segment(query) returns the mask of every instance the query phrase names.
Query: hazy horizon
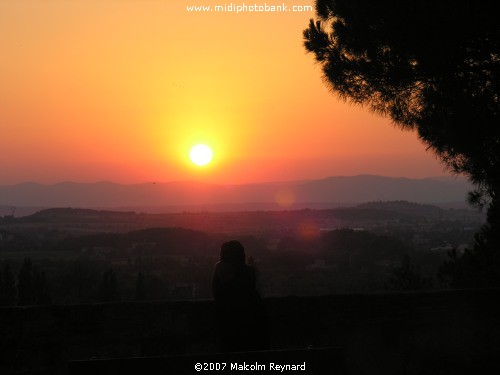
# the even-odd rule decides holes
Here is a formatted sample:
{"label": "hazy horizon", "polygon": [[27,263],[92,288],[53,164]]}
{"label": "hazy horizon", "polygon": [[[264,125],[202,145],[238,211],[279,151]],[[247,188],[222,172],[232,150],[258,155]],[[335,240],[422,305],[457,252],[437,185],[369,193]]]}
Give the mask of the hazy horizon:
{"label": "hazy horizon", "polygon": [[35,184],[47,186],[69,183],[82,184],[112,184],[129,186],[132,185],[157,184],[188,183],[212,185],[230,185],[234,186],[245,185],[275,184],[298,183],[304,183],[312,181],[319,181],[331,178],[370,176],[386,178],[416,180],[439,179],[455,179],[467,181],[467,177],[462,175],[445,174],[439,175],[432,175],[420,177],[412,177],[400,175],[395,175],[395,176],[366,173],[360,173],[356,174],[332,175],[306,178],[282,180],[266,180],[250,182],[242,182],[238,183],[224,182],[222,183],[191,179],[180,180],[150,181],[127,182],[108,180],[79,181],[77,180],[56,180],[48,182],[43,182],[32,180],[28,180],[11,183],[0,183],[0,186],[13,186],[27,184]]}
{"label": "hazy horizon", "polygon": [[420,179],[398,178],[373,175],[358,175],[356,176],[332,176],[320,179],[244,184],[214,184],[203,182],[185,182],[122,184],[109,182],[93,183],[82,183],[70,182],[48,185],[33,183],[16,185],[0,186],[0,205],[6,206],[53,207],[141,207],[223,205],[245,205],[241,210],[268,209],[289,209],[308,206],[317,207],[327,204],[361,203],[371,201],[388,201],[403,200],[419,203],[438,203],[465,202],[466,195],[472,185],[463,178],[443,177]]}

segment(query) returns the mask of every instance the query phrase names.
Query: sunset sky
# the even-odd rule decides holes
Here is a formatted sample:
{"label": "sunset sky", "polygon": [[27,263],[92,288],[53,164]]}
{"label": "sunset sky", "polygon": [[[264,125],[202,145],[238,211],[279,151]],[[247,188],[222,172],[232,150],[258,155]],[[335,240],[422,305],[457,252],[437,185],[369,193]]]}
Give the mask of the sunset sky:
{"label": "sunset sky", "polygon": [[[1,0],[0,5],[0,147],[0,185],[34,181],[43,183],[111,181],[123,183],[158,181],[192,180],[225,184],[318,178],[337,175],[376,174],[389,176],[426,177],[446,174],[441,165],[417,138],[416,134],[402,131],[365,109],[343,103],[328,91],[312,55],[304,51],[302,33],[314,13],[310,11],[273,13],[187,12],[186,5],[223,5],[231,2],[206,0]],[[198,142],[209,145],[214,153],[212,162],[203,168],[189,162],[189,149]],[[313,5],[313,0],[287,0],[286,5]],[[282,1],[267,0],[267,4],[281,5]]]}

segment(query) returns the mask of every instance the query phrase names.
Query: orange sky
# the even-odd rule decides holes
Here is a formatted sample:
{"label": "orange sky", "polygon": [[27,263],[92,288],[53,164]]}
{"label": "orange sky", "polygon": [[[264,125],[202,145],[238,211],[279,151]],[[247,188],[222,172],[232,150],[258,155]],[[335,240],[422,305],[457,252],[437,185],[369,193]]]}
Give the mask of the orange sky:
{"label": "orange sky", "polygon": [[[378,174],[390,176],[425,177],[445,174],[442,167],[417,139],[414,133],[402,132],[383,119],[363,109],[340,102],[322,83],[320,69],[302,47],[302,32],[314,12],[256,13],[187,12],[186,5],[223,5],[231,2],[208,0],[1,0],[0,5],[0,120],[0,184],[34,181],[52,183],[69,180],[87,182],[106,180],[124,183],[152,181],[193,180],[222,183],[237,183],[318,178],[335,175]],[[214,161],[207,167],[193,167],[188,160],[189,147],[202,141],[214,149]],[[313,0],[288,0],[287,5],[313,5]],[[267,4],[281,5],[282,1],[268,0]]]}

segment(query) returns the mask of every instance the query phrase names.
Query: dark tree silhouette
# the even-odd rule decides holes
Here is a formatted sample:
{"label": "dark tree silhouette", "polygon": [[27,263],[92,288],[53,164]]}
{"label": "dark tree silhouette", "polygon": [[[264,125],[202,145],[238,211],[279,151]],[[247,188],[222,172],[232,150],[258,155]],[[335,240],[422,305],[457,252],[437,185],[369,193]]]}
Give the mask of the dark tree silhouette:
{"label": "dark tree silhouette", "polygon": [[50,304],[51,302],[49,287],[46,280],[45,272],[41,271],[35,266],[33,269],[33,275],[32,277],[33,281],[34,299],[34,303],[38,305],[46,304]]}
{"label": "dark tree silhouette", "polygon": [[18,305],[30,305],[34,304],[35,300],[35,295],[33,279],[33,268],[32,263],[30,258],[25,258],[22,266],[19,272],[17,290],[18,288]]}
{"label": "dark tree silhouette", "polygon": [[110,302],[119,301],[120,299],[119,295],[117,282],[115,274],[112,268],[109,268],[103,275],[100,287],[99,294],[99,302]]}
{"label": "dark tree silhouette", "polygon": [[15,305],[17,296],[17,292],[15,276],[12,272],[9,264],[6,264],[3,270],[3,273],[0,274],[0,306],[10,306]]}
{"label": "dark tree silhouette", "polygon": [[144,301],[146,298],[145,279],[145,275],[141,272],[140,271],[137,275],[136,282],[136,294],[135,299],[138,301]]}
{"label": "dark tree silhouette", "polygon": [[495,251],[488,247],[483,247],[480,252],[476,249],[466,249],[462,255],[457,254],[456,249],[452,249],[449,253],[449,259],[442,264],[439,269],[438,274],[440,281],[454,288],[463,288],[473,286],[490,287],[498,286],[498,276],[499,252]]}
{"label": "dark tree silhouette", "polygon": [[[17,285],[18,297],[18,305],[29,305],[50,304],[51,300],[48,286],[44,272],[39,270],[38,267],[33,265],[30,258],[26,258],[24,261],[19,273]],[[4,279],[6,279],[8,283],[8,288],[7,290],[11,300],[13,295],[15,296],[15,286],[14,288],[10,285],[12,276],[9,276],[10,270],[6,267],[4,274]]]}
{"label": "dark tree silhouette", "polygon": [[405,256],[402,261],[400,267],[396,267],[393,271],[389,283],[394,289],[399,290],[407,291],[428,289],[432,287],[432,279],[421,275],[420,268],[419,266],[412,263],[409,256]]}
{"label": "dark tree silhouette", "polygon": [[469,194],[469,202],[479,206],[488,205],[488,223],[477,238],[475,251],[480,252],[487,248],[497,250],[500,246],[500,27],[498,20],[499,6],[496,2],[456,0],[435,1],[427,0],[402,1],[390,0],[374,1],[364,0],[316,0],[318,21],[311,20],[309,27],[304,32],[306,50],[315,54],[316,60],[322,68],[326,84],[341,98],[356,104],[365,105],[375,112],[391,118],[396,125],[406,130],[416,130],[420,139],[438,156],[452,172],[465,174],[477,188]]}

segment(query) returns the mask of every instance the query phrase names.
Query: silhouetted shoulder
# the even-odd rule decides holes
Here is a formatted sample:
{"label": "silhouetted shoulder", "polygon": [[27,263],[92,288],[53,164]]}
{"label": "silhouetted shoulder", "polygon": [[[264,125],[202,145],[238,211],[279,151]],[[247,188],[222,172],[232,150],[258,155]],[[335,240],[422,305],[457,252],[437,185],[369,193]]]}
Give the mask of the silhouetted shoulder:
{"label": "silhouetted shoulder", "polygon": [[245,263],[245,254],[243,246],[237,241],[228,241],[221,246],[220,260],[214,267],[212,286],[214,298],[217,305],[217,314],[222,350],[226,351],[259,350],[267,347],[269,330],[265,308],[256,289],[256,273],[255,268]]}

